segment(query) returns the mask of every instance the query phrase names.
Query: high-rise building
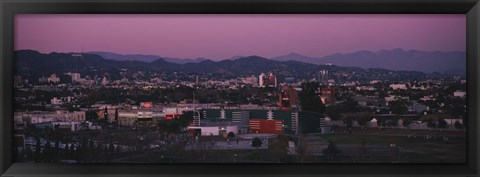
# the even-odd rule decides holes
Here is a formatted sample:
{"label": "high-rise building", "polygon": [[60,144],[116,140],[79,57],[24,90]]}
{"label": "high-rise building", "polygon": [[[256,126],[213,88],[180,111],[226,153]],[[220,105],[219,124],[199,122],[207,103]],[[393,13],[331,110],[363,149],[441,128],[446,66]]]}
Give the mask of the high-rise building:
{"label": "high-rise building", "polygon": [[270,73],[268,77],[267,84],[267,86],[272,87],[277,87],[277,79],[275,75],[272,74],[274,73]]}
{"label": "high-rise building", "polygon": [[316,80],[322,85],[328,85],[328,70],[320,70],[317,74]]}
{"label": "high-rise building", "polygon": [[277,80],[276,76],[271,73],[268,75],[263,74],[265,73],[261,73],[259,76],[259,86],[262,87],[277,87]]}
{"label": "high-rise building", "polygon": [[265,82],[264,84],[266,76],[264,73],[261,73],[259,76],[259,80],[258,78],[259,83],[259,87],[265,87]]}

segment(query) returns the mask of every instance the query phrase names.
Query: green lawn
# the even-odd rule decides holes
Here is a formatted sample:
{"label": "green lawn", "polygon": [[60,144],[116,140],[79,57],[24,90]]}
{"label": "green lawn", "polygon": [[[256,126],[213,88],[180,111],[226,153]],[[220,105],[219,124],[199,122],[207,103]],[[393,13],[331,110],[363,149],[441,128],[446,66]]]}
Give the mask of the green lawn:
{"label": "green lawn", "polygon": [[[449,138],[450,142],[444,142],[442,136],[434,140],[424,140],[422,136],[415,139],[404,136],[370,135],[311,135],[307,137],[308,141],[313,141],[327,143],[330,139],[340,146],[350,146],[355,148],[360,146],[363,142],[368,146],[388,146],[395,143],[400,149],[398,158],[384,157],[378,158],[373,156],[368,158],[360,159],[356,157],[339,155],[339,157],[333,160],[327,159],[322,156],[307,156],[303,157],[297,156],[291,156],[280,161],[297,163],[301,162],[308,163],[398,163],[461,163],[465,161],[466,153],[466,145],[464,137],[454,138]],[[267,150],[217,150],[195,151],[184,151],[174,152],[170,151],[150,153],[131,159],[136,162],[159,163],[233,163],[274,163],[279,161],[273,159]],[[368,153],[376,153],[372,151]]]}
{"label": "green lawn", "polygon": [[321,139],[328,141],[332,140],[339,145],[346,144],[358,144],[365,143],[368,145],[385,145],[394,144],[401,148],[400,153],[400,158],[396,161],[403,163],[463,163],[466,159],[466,143],[464,137],[450,137],[448,142],[444,142],[442,137],[437,137],[436,140],[424,140],[423,137],[417,137],[417,139],[409,138],[406,136],[393,136],[371,135],[321,135]]}

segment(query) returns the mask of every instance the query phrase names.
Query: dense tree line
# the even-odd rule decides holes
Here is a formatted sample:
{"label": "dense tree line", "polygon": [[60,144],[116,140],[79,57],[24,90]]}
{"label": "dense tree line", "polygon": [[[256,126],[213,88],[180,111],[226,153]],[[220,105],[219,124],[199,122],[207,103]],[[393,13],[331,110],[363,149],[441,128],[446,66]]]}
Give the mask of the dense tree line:
{"label": "dense tree line", "polygon": [[194,97],[200,103],[205,103],[226,102],[238,104],[246,104],[250,103],[255,104],[268,104],[277,101],[276,88],[241,87],[237,89],[200,88],[196,88],[187,86],[181,86],[174,88],[160,88],[148,90],[144,90],[140,88],[126,90],[115,88],[102,88],[91,90],[86,92],[87,97],[81,98],[76,103],[82,107],[87,107],[99,102],[110,104],[116,104],[125,103],[138,104],[141,102],[150,101],[156,103],[177,103],[183,101],[191,102]]}
{"label": "dense tree line", "polygon": [[325,106],[321,100],[320,97],[319,88],[319,84],[316,82],[307,82],[301,84],[302,91],[298,94],[299,96],[300,105],[302,109],[302,111],[313,112],[321,114],[324,114],[325,110]]}
{"label": "dense tree line", "polygon": [[111,156],[121,152],[119,145],[116,147],[111,143],[107,145],[99,144],[95,144],[93,138],[82,137],[78,143],[69,143],[68,141],[64,141],[65,147],[61,148],[60,146],[60,142],[58,139],[53,146],[48,138],[42,147],[42,145],[39,137],[36,137],[36,141],[35,148],[33,154],[27,150],[25,153],[28,158],[32,158],[35,163],[55,163],[62,162],[62,160],[74,160],[80,163],[103,163],[107,162],[111,160]]}

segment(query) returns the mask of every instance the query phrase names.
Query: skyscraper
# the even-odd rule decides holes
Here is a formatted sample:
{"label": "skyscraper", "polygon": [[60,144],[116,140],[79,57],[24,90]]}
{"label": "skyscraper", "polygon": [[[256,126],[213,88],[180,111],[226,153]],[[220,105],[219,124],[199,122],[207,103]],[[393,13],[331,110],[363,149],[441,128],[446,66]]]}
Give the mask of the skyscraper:
{"label": "skyscraper", "polygon": [[274,73],[270,73],[268,77],[267,83],[266,85],[270,87],[277,87],[277,79],[275,75],[272,74]]}
{"label": "skyscraper", "polygon": [[266,76],[264,73],[261,73],[259,76],[259,80],[258,78],[259,83],[259,87],[265,87],[265,82],[264,84]]}
{"label": "skyscraper", "polygon": [[319,85],[328,85],[328,70],[320,70],[317,74],[316,80],[321,84]]}

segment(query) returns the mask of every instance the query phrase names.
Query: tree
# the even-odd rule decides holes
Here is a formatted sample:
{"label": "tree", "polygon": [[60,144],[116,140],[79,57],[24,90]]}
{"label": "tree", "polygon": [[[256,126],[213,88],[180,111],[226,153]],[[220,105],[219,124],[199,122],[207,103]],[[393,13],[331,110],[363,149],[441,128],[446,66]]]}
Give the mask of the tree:
{"label": "tree", "polygon": [[263,142],[257,137],[255,137],[252,141],[251,146],[257,148],[257,149],[262,146]]}
{"label": "tree", "polygon": [[404,120],[402,119],[403,122],[402,123],[404,127],[409,128],[410,128],[410,125],[412,122],[410,119],[406,118]]}
{"label": "tree", "polygon": [[119,118],[118,108],[116,108],[115,111],[115,115],[114,124],[117,125],[118,125],[118,116]]}
{"label": "tree", "polygon": [[108,148],[108,152],[111,154],[112,153],[114,153],[115,149],[114,145],[112,144],[114,143],[110,143]]}
{"label": "tree", "polygon": [[53,160],[54,162],[58,162],[60,159],[60,149],[59,145],[60,141],[58,139],[55,143],[55,145],[53,149],[53,154],[52,152],[53,156]]}
{"label": "tree", "polygon": [[366,123],[372,119],[373,117],[373,115],[371,113],[367,112],[363,112],[359,114],[359,117],[357,121],[360,126],[362,126],[362,129],[364,129],[366,125]]}
{"label": "tree", "polygon": [[455,121],[454,127],[457,129],[463,129],[463,125],[457,120],[458,121]]}
{"label": "tree", "polygon": [[90,138],[88,141],[88,147],[86,147],[86,152],[85,150],[86,158],[87,162],[92,162],[95,156],[95,146],[93,140]]}
{"label": "tree", "polygon": [[444,129],[448,127],[448,123],[443,119],[439,119],[438,122],[438,128],[440,128]]}
{"label": "tree", "polygon": [[284,158],[288,155],[288,137],[284,135],[278,135],[277,138],[270,143],[269,143],[268,147],[269,153],[272,159],[280,160]]}
{"label": "tree", "polygon": [[401,99],[399,100],[398,100],[390,102],[389,107],[390,111],[394,114],[404,114],[408,112],[407,103],[407,102]]}
{"label": "tree", "polygon": [[351,134],[352,124],[353,126],[353,121],[351,117],[348,117],[343,120],[346,125],[347,128],[350,134]]}
{"label": "tree", "polygon": [[70,145],[69,153],[70,152],[69,158],[76,159],[77,159],[78,155],[78,148],[76,151],[75,146],[73,143]]}
{"label": "tree", "polygon": [[322,102],[318,94],[317,93],[319,87],[318,83],[314,82],[308,82],[306,83],[302,83],[301,88],[302,86],[302,90],[299,94],[300,106],[301,104],[302,111],[309,111],[311,112],[322,113],[322,115],[325,111],[325,106]]}
{"label": "tree", "polygon": [[104,113],[104,123],[107,123],[108,121],[108,116],[109,118],[108,111],[107,106],[106,108],[105,106]]}
{"label": "tree", "polygon": [[398,121],[399,119],[398,118],[394,118],[394,119],[387,120],[385,121],[385,125],[392,127],[398,126]]}
{"label": "tree", "polygon": [[432,128],[436,128],[436,126],[437,126],[433,120],[433,119],[430,118],[426,120],[427,124],[427,127]]}
{"label": "tree", "polygon": [[349,96],[340,104],[340,108],[342,113],[349,112],[357,112],[361,110],[361,109],[357,101],[356,101],[350,96]]}
{"label": "tree", "polygon": [[98,114],[94,111],[87,111],[86,114],[86,120],[98,120]]}
{"label": "tree", "polygon": [[335,159],[340,152],[341,152],[336,145],[335,142],[331,141],[329,141],[329,145],[328,145],[327,149],[324,150],[324,153],[328,159]]}
{"label": "tree", "polygon": [[297,147],[296,152],[297,152],[299,156],[300,163],[303,163],[305,158],[306,158],[308,151],[307,153],[307,148],[308,150],[310,145],[307,141],[304,134],[302,134],[298,139],[297,143]]}
{"label": "tree", "polygon": [[235,136],[234,132],[229,132],[228,135],[229,139],[230,138],[236,137]]}
{"label": "tree", "polygon": [[60,129],[60,125],[59,124],[55,124],[54,127],[54,133],[56,134],[61,131],[59,131]]}
{"label": "tree", "polygon": [[118,144],[117,147],[115,149],[115,153],[120,153],[121,151],[120,146]]}
{"label": "tree", "polygon": [[362,160],[364,157],[368,155],[368,150],[366,146],[366,142],[364,141],[362,141],[359,147],[357,148],[359,148],[356,155],[357,157],[356,161]]}
{"label": "tree", "polygon": [[108,162],[110,161],[110,154],[112,153],[109,153],[109,147],[105,146],[103,148],[103,155],[104,159],[102,159]]}
{"label": "tree", "polygon": [[43,153],[42,156],[43,154],[42,158],[43,162],[50,163],[48,162],[52,162],[52,150],[50,142],[47,139],[46,141],[45,148]]}
{"label": "tree", "polygon": [[384,123],[380,118],[375,119],[377,120],[377,127],[381,130],[382,127]]}
{"label": "tree", "polygon": [[180,120],[180,125],[181,127],[185,127],[189,125],[189,123],[193,121],[193,111],[187,111],[183,113],[181,117],[180,115],[179,122]]}
{"label": "tree", "polygon": [[193,120],[193,111],[185,111],[179,118],[175,118],[170,121],[164,122],[159,123],[158,126],[160,132],[165,133],[175,134],[179,134],[183,128],[187,127]]}
{"label": "tree", "polygon": [[41,147],[40,138],[38,137],[36,137],[36,142],[34,156],[34,161],[35,163],[39,163],[42,162],[42,158]]}
{"label": "tree", "polygon": [[69,158],[70,158],[70,153],[71,155],[70,151],[69,144],[67,140],[65,143],[64,154],[63,152],[64,157]]}
{"label": "tree", "polygon": [[181,118],[175,119],[174,117],[174,119],[168,122],[167,121],[165,125],[166,127],[166,131],[167,133],[176,134],[180,133],[182,121]]}
{"label": "tree", "polygon": [[340,106],[335,105],[331,105],[327,107],[326,108],[325,112],[327,116],[328,116],[333,120],[340,120],[341,118],[341,111],[339,107]]}
{"label": "tree", "polygon": [[30,160],[33,159],[33,152],[31,148],[25,148],[25,151],[26,159]]}
{"label": "tree", "polygon": [[106,161],[106,156],[105,149],[107,149],[107,147],[102,144],[98,144],[94,149],[94,153],[93,158],[94,162],[102,162]]}

